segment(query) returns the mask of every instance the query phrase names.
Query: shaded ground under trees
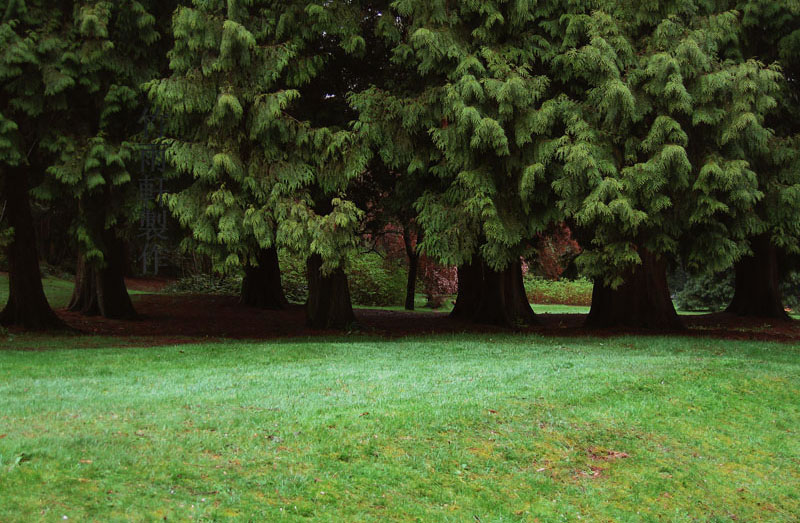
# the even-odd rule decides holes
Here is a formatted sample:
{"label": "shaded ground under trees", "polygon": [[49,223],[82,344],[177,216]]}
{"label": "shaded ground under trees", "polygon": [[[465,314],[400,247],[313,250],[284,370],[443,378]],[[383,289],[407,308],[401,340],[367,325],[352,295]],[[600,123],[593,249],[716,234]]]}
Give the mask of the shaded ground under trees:
{"label": "shaded ground under trees", "polygon": [[[122,338],[136,338],[136,344],[160,345],[223,338],[234,339],[269,339],[316,335],[342,335],[341,331],[308,328],[305,306],[298,304],[290,304],[283,310],[262,310],[244,306],[236,296],[144,294],[132,296],[140,321],[113,320],[97,316],[89,317],[60,308],[56,312],[65,323],[84,334]],[[478,324],[449,317],[447,313],[427,311],[412,312],[375,309],[354,309],[357,326],[354,332],[382,337],[395,337],[432,334],[506,332],[510,329]],[[742,318],[736,314],[722,313],[681,316],[688,329],[678,334],[686,337],[709,336],[721,338],[800,342],[800,321],[772,321],[768,319]],[[539,325],[517,328],[515,332],[532,333],[559,337],[582,336],[609,336],[627,333],[647,335],[664,334],[657,331],[643,331],[631,329],[589,329],[584,327],[586,314],[554,314],[538,313]],[[165,285],[163,281],[129,280],[129,288],[142,291],[156,291]]]}

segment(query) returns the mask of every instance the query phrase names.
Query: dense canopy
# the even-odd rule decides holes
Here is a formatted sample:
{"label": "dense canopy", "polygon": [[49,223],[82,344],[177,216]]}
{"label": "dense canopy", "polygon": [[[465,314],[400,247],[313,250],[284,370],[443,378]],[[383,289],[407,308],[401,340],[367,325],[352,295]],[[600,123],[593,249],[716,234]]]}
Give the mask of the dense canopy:
{"label": "dense canopy", "polygon": [[9,229],[0,232],[9,260],[11,294],[1,322],[42,329],[59,325],[41,290],[29,195],[43,205],[68,209],[71,235],[79,253],[73,310],[113,317],[136,317],[122,280],[126,244],[144,211],[135,194],[139,160],[136,148],[148,142],[136,117],[149,107],[157,108],[166,118],[164,136],[153,141],[166,151],[167,193],[160,199],[174,218],[184,251],[206,255],[216,271],[245,273],[241,300],[251,306],[283,308],[279,251],[307,262],[309,324],[320,327],[346,327],[354,321],[346,275],[370,224],[392,222],[417,231],[416,252],[407,241],[409,259],[422,253],[439,264],[458,267],[459,294],[453,314],[467,320],[510,326],[537,322],[522,285],[522,260],[536,258],[535,239],[553,228],[569,227],[581,247],[577,270],[595,282],[589,325],[682,328],[668,288],[668,271],[678,267],[695,274],[736,271],[736,294],[729,310],[746,315],[784,316],[778,282],[800,259],[800,8],[794,1],[675,1],[467,0],[325,1],[220,0],[118,2],[11,0],[4,3],[0,28],[0,180]]}

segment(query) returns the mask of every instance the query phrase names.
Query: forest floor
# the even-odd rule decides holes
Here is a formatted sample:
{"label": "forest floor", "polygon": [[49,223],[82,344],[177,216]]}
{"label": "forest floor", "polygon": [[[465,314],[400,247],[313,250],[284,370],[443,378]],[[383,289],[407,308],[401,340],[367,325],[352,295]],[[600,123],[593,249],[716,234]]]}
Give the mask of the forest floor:
{"label": "forest floor", "polygon": [[[59,316],[79,335],[90,335],[85,341],[89,347],[96,345],[91,336],[110,337],[136,344],[161,345],[225,339],[258,340],[337,334],[333,331],[312,330],[307,328],[304,307],[295,303],[280,311],[254,309],[241,306],[237,297],[227,296],[164,294],[159,292],[169,281],[162,279],[127,279],[133,303],[140,316],[138,321],[112,320],[99,317],[88,317],[64,310],[69,298],[67,282],[47,279],[44,284],[49,300]],[[395,308],[358,308],[354,309],[357,321],[348,334],[372,335],[390,338],[419,335],[465,333],[501,333],[508,329],[469,323],[452,319],[447,313],[423,309],[411,312]],[[682,315],[689,330],[676,335],[688,337],[704,336],[728,339],[774,341],[793,343],[800,342],[800,320],[780,321],[741,317],[725,313],[693,314]],[[522,333],[533,333],[549,336],[596,336],[605,337],[623,334],[654,335],[673,333],[619,329],[589,330],[582,326],[589,308],[549,305],[533,305],[539,320],[538,325],[516,329]],[[25,333],[7,347],[37,349],[40,342],[51,337]],[[4,282],[0,280],[0,300],[4,301]]]}

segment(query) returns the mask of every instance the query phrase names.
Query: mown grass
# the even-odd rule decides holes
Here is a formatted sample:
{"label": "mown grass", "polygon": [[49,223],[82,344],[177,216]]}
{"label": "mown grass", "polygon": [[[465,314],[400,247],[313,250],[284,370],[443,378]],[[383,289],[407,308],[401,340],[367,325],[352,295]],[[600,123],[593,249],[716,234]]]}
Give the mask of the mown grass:
{"label": "mown grass", "polygon": [[[73,520],[229,519],[260,520],[315,518],[322,521],[383,520],[465,521],[626,521],[649,520],[682,521],[790,521],[800,513],[800,346],[694,338],[644,337],[546,339],[531,335],[447,336],[387,341],[349,337],[258,343],[230,343],[172,347],[69,349],[93,338],[61,337],[64,349],[40,352],[0,351],[0,521]],[[10,346],[30,344],[22,334]]]}

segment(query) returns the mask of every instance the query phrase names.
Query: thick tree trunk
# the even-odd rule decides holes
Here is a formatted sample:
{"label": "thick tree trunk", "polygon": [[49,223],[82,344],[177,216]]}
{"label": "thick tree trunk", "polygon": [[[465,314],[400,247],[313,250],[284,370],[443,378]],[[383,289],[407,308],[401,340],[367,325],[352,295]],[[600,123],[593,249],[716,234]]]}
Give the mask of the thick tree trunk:
{"label": "thick tree trunk", "polygon": [[669,330],[683,330],[685,326],[675,310],[670,294],[667,282],[667,266],[664,260],[641,248],[639,252],[643,264],[628,270],[623,284],[614,290],[600,283],[595,283],[593,291],[591,310],[586,321],[586,326],[592,328],[626,327]]}
{"label": "thick tree trunk", "polygon": [[75,286],[68,310],[90,316],[99,315],[111,319],[136,319],[137,315],[127,290],[124,278],[125,262],[125,247],[123,241],[119,239],[113,229],[103,230],[102,237],[102,244],[104,252],[104,265],[99,267],[87,262],[81,254],[79,258],[75,281]]}
{"label": "thick tree trunk", "polygon": [[6,211],[10,226],[14,229],[13,239],[7,251],[9,263],[9,294],[6,306],[0,315],[0,324],[8,326],[20,326],[32,330],[66,329],[67,327],[54,312],[48,303],[43,289],[35,233],[29,201],[27,174],[22,168],[11,168],[2,174],[4,179],[3,196],[7,202]]}
{"label": "thick tree trunk", "polygon": [[242,284],[241,297],[240,302],[247,306],[265,309],[278,310],[283,309],[288,305],[288,301],[285,297],[282,287],[280,269],[277,250],[273,248],[263,249],[258,252],[257,259],[258,266],[247,264],[245,268],[245,274]]}
{"label": "thick tree trunk", "polygon": [[79,254],[78,259],[73,293],[68,308],[69,311],[81,313],[90,316],[94,316],[99,314],[99,306],[97,302],[97,281],[95,269],[87,262],[82,254]]}
{"label": "thick tree trunk", "polygon": [[477,323],[513,327],[536,324],[538,321],[527,299],[523,282],[521,261],[517,260],[499,273],[478,261],[458,268],[458,294],[452,317]]}
{"label": "thick tree trunk", "polygon": [[321,273],[322,260],[320,256],[314,255],[307,260],[308,300],[306,304],[308,326],[318,329],[346,329],[355,323],[355,316],[353,312],[348,285],[347,276],[341,268],[326,276]]}
{"label": "thick tree trunk", "polygon": [[474,321],[480,306],[483,283],[483,268],[480,261],[473,260],[472,263],[460,266],[457,269],[458,286],[456,302],[450,316],[453,318],[465,321]]}
{"label": "thick tree trunk", "polygon": [[768,233],[752,239],[751,244],[754,256],[741,259],[735,266],[735,291],[733,299],[726,311],[743,316],[759,317],[781,319],[790,319],[784,308],[782,301],[778,263],[778,253],[776,247],[771,243]]}
{"label": "thick tree trunk", "polygon": [[[405,248],[409,263],[405,304],[405,309],[413,311],[415,307],[416,286],[419,263],[419,253],[412,243],[409,228],[403,227],[403,237]],[[417,238],[417,245],[421,241],[422,233],[419,232]]]}

